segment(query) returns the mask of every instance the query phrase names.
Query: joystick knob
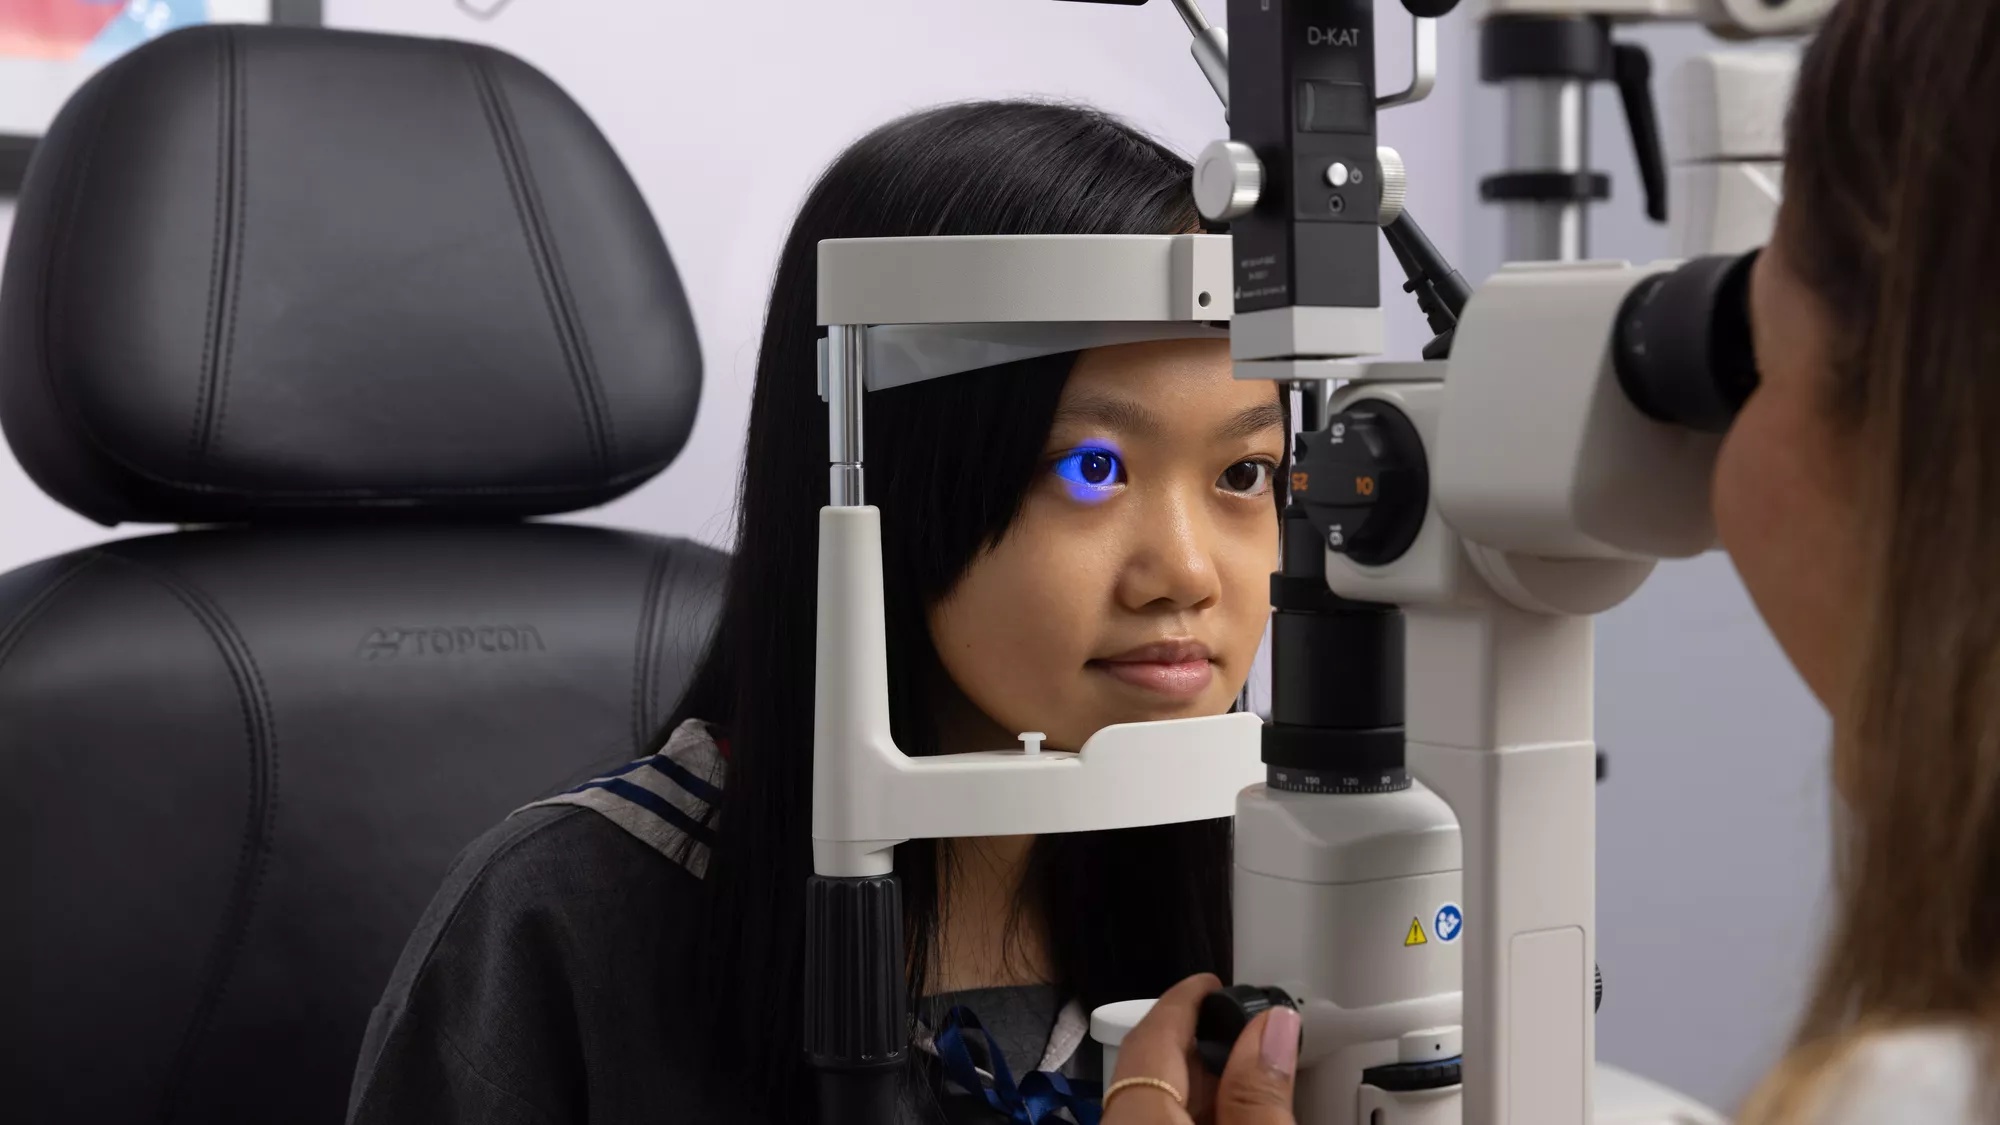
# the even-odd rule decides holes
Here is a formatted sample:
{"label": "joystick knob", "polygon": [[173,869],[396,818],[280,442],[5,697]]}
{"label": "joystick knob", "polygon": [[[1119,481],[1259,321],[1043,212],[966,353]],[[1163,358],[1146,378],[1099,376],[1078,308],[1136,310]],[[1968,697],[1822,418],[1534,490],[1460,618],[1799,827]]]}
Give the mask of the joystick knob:
{"label": "joystick knob", "polygon": [[1209,993],[1204,999],[1198,1011],[1196,1034],[1198,1051],[1205,1066],[1213,1075],[1221,1074],[1238,1039],[1257,1015],[1274,1007],[1297,1008],[1292,998],[1282,989],[1247,985],[1237,985]]}

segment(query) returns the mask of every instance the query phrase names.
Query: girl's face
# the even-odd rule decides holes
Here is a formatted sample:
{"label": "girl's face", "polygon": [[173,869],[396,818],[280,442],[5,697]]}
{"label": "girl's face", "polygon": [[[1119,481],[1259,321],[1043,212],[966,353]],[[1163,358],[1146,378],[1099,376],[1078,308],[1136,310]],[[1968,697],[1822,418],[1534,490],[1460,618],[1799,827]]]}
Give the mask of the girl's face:
{"label": "girl's face", "polygon": [[1044,465],[1015,522],[999,543],[976,559],[951,594],[929,613],[931,633],[943,664],[965,697],[992,724],[980,736],[1011,741],[1017,732],[1044,731],[1050,746],[1074,751],[1107,724],[1223,714],[1245,684],[1269,613],[1269,577],[1279,563],[1279,525],[1273,490],[1288,437],[1276,384],[1234,380],[1226,341],[1170,341],[1103,348],[1082,353],[1064,391],[1045,449]]}

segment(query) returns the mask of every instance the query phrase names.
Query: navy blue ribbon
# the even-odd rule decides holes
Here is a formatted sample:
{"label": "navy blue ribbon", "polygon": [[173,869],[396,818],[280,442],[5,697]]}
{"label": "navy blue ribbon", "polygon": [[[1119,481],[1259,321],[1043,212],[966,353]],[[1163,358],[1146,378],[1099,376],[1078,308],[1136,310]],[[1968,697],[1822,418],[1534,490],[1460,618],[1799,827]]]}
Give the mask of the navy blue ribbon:
{"label": "navy blue ribbon", "polygon": [[[1056,1072],[1036,1071],[1027,1075],[1017,1087],[1000,1047],[968,1008],[961,1006],[952,1008],[935,1040],[938,1056],[951,1080],[969,1092],[983,1094],[989,1106],[1016,1125],[1040,1125],[1059,1122],[1056,1113],[1069,1109],[1079,1125],[1098,1125],[1101,1113],[1099,1083],[1071,1080]],[[993,1085],[989,1087],[981,1080],[966,1041],[968,1033],[982,1036],[993,1071]]]}

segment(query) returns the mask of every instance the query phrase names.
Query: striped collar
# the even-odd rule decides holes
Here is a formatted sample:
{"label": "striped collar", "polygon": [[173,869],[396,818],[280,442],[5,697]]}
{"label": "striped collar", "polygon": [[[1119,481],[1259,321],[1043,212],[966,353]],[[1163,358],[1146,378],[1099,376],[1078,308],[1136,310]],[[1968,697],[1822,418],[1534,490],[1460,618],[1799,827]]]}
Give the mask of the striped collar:
{"label": "striped collar", "polygon": [[554,796],[533,803],[520,810],[556,806],[578,806],[595,811],[699,878],[704,877],[714,839],[715,816],[719,810],[725,761],[713,728],[699,720],[688,720],[675,729],[661,750]]}

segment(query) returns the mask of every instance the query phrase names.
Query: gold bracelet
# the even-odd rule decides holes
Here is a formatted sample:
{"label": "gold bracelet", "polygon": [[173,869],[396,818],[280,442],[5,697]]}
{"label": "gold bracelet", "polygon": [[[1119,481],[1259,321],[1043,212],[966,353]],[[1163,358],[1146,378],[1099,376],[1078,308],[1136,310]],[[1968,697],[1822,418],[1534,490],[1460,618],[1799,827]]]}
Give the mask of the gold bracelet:
{"label": "gold bracelet", "polygon": [[1185,1098],[1180,1091],[1166,1081],[1157,1078],[1140,1076],[1122,1079],[1112,1084],[1105,1092],[1100,1102],[1101,1110],[1108,1111],[1113,1098],[1122,1091],[1135,1087],[1150,1087],[1159,1089],[1170,1095],[1180,1106],[1185,1107]]}

